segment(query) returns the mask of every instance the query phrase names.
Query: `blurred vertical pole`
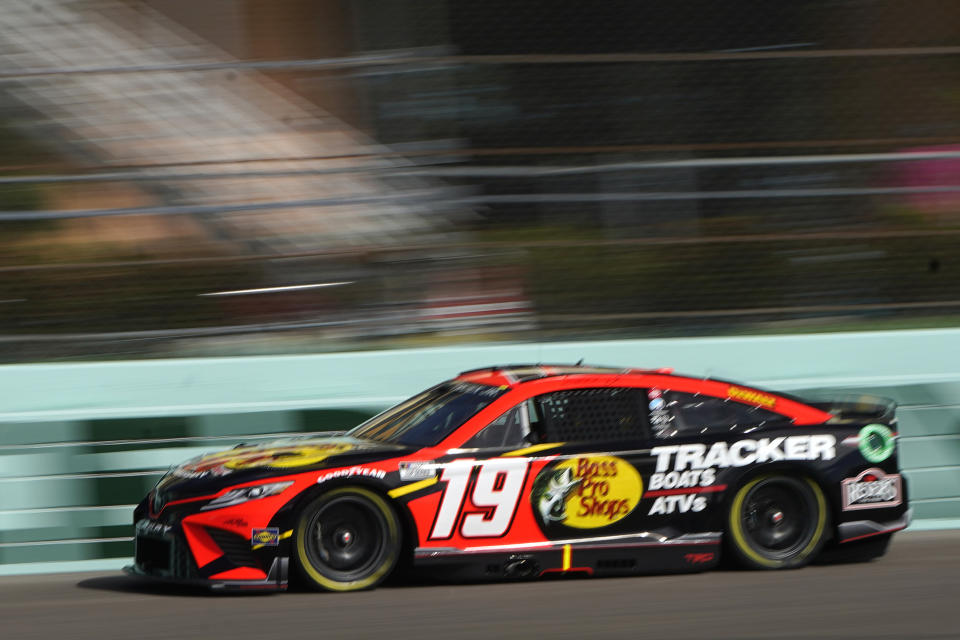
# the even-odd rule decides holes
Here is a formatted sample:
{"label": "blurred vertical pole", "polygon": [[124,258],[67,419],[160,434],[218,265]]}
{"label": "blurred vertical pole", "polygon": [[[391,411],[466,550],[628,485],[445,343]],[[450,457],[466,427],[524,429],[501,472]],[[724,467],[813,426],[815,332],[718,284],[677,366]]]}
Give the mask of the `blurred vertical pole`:
{"label": "blurred vertical pole", "polygon": [[[245,0],[204,0],[200,2],[193,0],[136,0],[132,4],[144,4],[191,29],[210,43],[224,50],[236,58],[245,59],[253,56],[247,34],[248,19],[244,11]],[[151,20],[145,20],[143,24],[147,29],[153,24]],[[149,43],[149,32],[141,36]],[[268,4],[280,4],[279,0]]]}
{"label": "blurred vertical pole", "polygon": [[[381,142],[392,145],[403,144],[418,146],[438,140],[460,138],[462,121],[472,115],[463,106],[463,97],[457,74],[464,72],[462,68],[427,62],[400,67],[370,68],[348,74],[357,84],[357,91],[362,93],[373,135]],[[381,51],[400,51],[411,54],[440,55],[459,52],[452,49],[447,1],[443,0],[418,0],[413,11],[408,3],[376,0],[356,0],[348,3],[353,36],[354,54],[373,53]]]}
{"label": "blurred vertical pole", "polygon": [[[267,2],[256,0],[238,0],[242,5],[246,23],[245,39],[250,58],[256,60],[324,59],[346,57],[352,54],[354,47],[350,26],[350,3],[344,3],[339,0],[274,0]],[[359,112],[355,89],[349,74],[308,71],[273,74],[276,79],[353,127],[361,127],[365,124]]]}

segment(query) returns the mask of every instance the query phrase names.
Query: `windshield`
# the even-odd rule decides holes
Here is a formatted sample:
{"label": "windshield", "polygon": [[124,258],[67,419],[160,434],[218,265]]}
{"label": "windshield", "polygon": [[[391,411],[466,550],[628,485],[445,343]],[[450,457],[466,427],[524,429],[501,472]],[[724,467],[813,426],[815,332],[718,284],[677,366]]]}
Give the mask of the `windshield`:
{"label": "windshield", "polygon": [[448,382],[434,387],[391,408],[349,431],[347,435],[355,438],[422,447],[436,445],[507,390],[501,388],[470,383]]}

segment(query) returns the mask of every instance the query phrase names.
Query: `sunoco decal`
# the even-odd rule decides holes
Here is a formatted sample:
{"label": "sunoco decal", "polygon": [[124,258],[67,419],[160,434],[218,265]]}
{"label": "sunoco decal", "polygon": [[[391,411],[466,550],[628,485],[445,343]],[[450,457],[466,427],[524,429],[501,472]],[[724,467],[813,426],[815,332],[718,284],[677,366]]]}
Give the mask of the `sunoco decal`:
{"label": "sunoco decal", "polygon": [[864,471],[854,478],[849,478],[842,481],[842,510],[868,509],[898,506],[902,503],[902,480],[899,474],[886,474],[878,468],[872,468]]}
{"label": "sunoco decal", "polygon": [[866,460],[873,463],[879,463],[889,458],[895,448],[893,433],[887,426],[880,424],[872,424],[864,427],[860,430],[858,440],[858,446],[861,453]]}
{"label": "sunoco decal", "polygon": [[619,458],[608,456],[582,456],[564,460],[542,471],[534,483],[531,495],[534,511],[545,525],[554,523],[577,529],[590,529],[608,526],[624,518],[632,512],[640,500],[643,489],[642,479],[632,465]]}
{"label": "sunoco decal", "polygon": [[268,528],[256,528],[252,529],[251,540],[251,545],[254,546],[260,545],[265,546],[278,546],[280,535],[279,528],[273,527]]}

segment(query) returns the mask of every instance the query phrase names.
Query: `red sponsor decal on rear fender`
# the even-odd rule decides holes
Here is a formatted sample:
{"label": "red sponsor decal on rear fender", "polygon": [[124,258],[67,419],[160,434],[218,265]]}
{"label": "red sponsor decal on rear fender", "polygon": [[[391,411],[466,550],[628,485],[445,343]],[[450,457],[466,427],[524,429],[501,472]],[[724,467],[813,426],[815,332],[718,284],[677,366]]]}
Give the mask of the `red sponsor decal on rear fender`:
{"label": "red sponsor decal on rear fender", "polygon": [[693,565],[706,564],[713,561],[716,555],[710,551],[705,553],[691,553],[685,554],[684,558],[686,562]]}

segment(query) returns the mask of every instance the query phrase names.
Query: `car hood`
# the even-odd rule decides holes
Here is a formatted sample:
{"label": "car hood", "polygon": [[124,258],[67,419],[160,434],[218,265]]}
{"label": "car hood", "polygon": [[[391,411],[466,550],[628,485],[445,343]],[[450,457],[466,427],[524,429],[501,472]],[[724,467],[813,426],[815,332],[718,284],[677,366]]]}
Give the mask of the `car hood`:
{"label": "car hood", "polygon": [[252,445],[242,444],[228,450],[198,456],[170,469],[158,484],[157,489],[182,495],[207,492],[221,487],[260,479],[329,468],[373,462],[400,455],[412,450],[404,446],[356,439],[344,436],[286,438]]}

